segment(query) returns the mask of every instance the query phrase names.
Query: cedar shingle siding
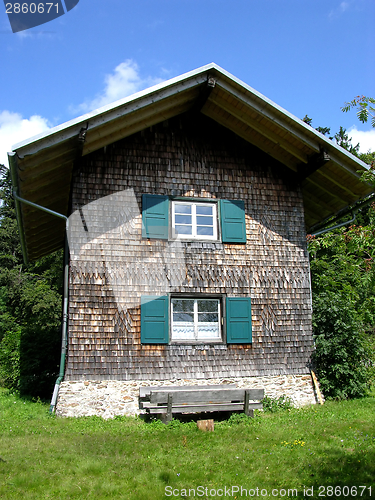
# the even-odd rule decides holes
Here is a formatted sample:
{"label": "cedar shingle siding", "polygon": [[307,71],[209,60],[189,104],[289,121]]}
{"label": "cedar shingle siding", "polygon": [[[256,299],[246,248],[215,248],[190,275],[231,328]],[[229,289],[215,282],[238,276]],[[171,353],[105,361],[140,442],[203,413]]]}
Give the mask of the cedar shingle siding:
{"label": "cedar shingle siding", "polygon": [[[180,116],[138,133],[82,158],[73,173],[70,234],[71,264],[70,274],[69,347],[66,380],[99,379],[123,380],[231,377],[306,373],[313,345],[311,329],[311,304],[303,206],[300,188],[283,165],[202,114]],[[252,344],[141,345],[141,295],[163,296],[175,292],[225,294],[229,297],[251,297],[252,317]],[[149,194],[214,199],[243,200],[245,208],[247,238],[245,244],[174,241],[142,238],[142,194]]]}

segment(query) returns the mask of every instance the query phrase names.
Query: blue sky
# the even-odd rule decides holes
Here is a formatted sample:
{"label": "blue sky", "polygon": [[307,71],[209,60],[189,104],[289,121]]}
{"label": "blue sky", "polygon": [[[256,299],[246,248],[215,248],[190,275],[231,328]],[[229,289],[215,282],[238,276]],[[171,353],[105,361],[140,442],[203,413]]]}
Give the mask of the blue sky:
{"label": "blue sky", "polygon": [[0,59],[1,67],[0,94],[0,163],[6,162],[6,153],[15,143],[91,110],[159,82],[213,62],[219,65],[299,118],[307,114],[313,119],[313,125],[329,126],[333,134],[342,125],[351,132],[355,141],[360,141],[363,151],[375,150],[375,129],[359,123],[354,112],[343,114],[339,107],[359,94],[375,97],[375,0],[80,0],[78,5],[68,13],[46,24],[16,34],[12,33],[4,7],[0,11]]}

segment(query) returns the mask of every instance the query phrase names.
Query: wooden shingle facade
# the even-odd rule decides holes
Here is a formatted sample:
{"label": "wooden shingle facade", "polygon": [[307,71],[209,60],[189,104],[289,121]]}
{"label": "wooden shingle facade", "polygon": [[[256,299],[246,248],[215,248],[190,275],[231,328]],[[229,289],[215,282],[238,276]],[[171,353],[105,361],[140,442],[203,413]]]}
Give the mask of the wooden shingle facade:
{"label": "wooden shingle facade", "polygon": [[313,347],[310,279],[306,234],[353,209],[353,204],[366,200],[373,189],[359,179],[367,166],[322,135],[216,65],[210,64],[83,116],[16,146],[9,157],[24,260],[36,259],[68,244],[66,282],[70,286],[64,302],[61,368],[52,400],[61,415],[108,415],[136,413],[138,389],[143,385],[182,385],[235,383],[241,386],[264,387],[267,395],[278,396],[285,393],[302,403],[315,401],[310,372]]}
{"label": "wooden shingle facade", "polygon": [[[301,189],[284,166],[212,120],[201,115],[183,114],[119,141],[82,159],[73,174],[72,191],[72,252],[70,290],[69,354],[66,375],[67,380],[90,378],[125,380],[234,377],[264,375],[299,374],[308,372],[312,345],[309,271]],[[223,324],[221,341],[213,343],[200,341],[192,343],[168,341],[164,344],[141,343],[141,296],[189,296],[218,297],[223,304],[225,297],[251,297],[252,317],[252,341],[234,345],[225,341],[227,324]],[[206,201],[241,200],[245,206],[246,243],[231,243],[149,238],[142,237],[142,200],[146,194]]]}

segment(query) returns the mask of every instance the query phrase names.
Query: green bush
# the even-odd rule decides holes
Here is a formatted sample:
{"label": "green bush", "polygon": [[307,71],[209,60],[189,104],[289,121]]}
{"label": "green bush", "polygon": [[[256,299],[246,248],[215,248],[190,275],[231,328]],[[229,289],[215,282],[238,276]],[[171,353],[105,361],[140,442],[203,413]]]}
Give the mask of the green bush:
{"label": "green bush", "polygon": [[61,343],[61,296],[42,279],[31,281],[24,285],[22,300],[23,309],[26,320],[22,330],[22,334],[20,346],[20,390],[22,394],[47,399],[51,397],[53,387],[59,372],[60,347]]}
{"label": "green bush", "polygon": [[290,409],[294,407],[293,402],[290,398],[285,395],[283,395],[278,398],[274,398],[267,396],[265,396],[262,400],[263,405],[263,409],[265,412],[269,412],[274,413],[279,411],[286,410]]}
{"label": "green bush", "polygon": [[362,323],[353,302],[343,294],[326,291],[314,297],[313,306],[314,313],[313,318],[313,325],[315,344],[315,359],[316,369],[322,390],[326,398],[345,399],[365,396],[369,388],[371,376],[372,355],[364,335]]}
{"label": "green bush", "polygon": [[[2,331],[2,338],[0,344],[0,386],[13,390],[19,390],[20,374],[20,348],[21,328],[13,323],[13,328]],[[9,318],[5,317],[6,315],[1,315],[0,324],[9,323]]]}
{"label": "green bush", "polygon": [[61,339],[61,296],[58,291],[51,287],[45,278],[26,273],[22,273],[17,269],[0,272],[0,386],[19,391],[24,395],[49,399],[52,393],[54,384],[58,375]]}

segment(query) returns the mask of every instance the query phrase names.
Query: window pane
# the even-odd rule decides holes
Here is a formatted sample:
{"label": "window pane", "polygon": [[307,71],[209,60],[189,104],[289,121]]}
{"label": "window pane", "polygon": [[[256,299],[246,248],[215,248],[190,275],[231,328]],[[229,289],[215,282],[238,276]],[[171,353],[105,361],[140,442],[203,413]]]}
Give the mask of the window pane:
{"label": "window pane", "polygon": [[213,211],[213,207],[211,206],[202,206],[197,204],[196,207],[196,211],[197,215],[212,215]]}
{"label": "window pane", "polygon": [[198,304],[198,312],[218,312],[218,300],[213,300],[199,299],[197,300]]}
{"label": "window pane", "polygon": [[206,235],[207,236],[213,236],[213,227],[205,226],[197,226],[197,235],[202,236]]}
{"label": "window pane", "polygon": [[198,316],[198,321],[199,323],[204,322],[210,322],[208,323],[214,322],[218,323],[218,314],[216,313],[199,313]]}
{"label": "window pane", "polygon": [[191,226],[192,220],[192,216],[190,215],[175,215],[175,223],[178,224],[190,224]]}
{"label": "window pane", "polygon": [[188,323],[175,323],[173,324],[172,333],[172,340],[195,340],[194,327],[195,326]]}
{"label": "window pane", "polygon": [[193,312],[194,310],[194,300],[184,299],[174,299],[172,300],[173,308],[173,312]]}
{"label": "window pane", "polygon": [[204,216],[197,216],[197,225],[213,226],[213,219],[212,217]]}
{"label": "window pane", "polygon": [[175,231],[177,234],[181,234],[192,235],[192,226],[186,225],[175,225]]}
{"label": "window pane", "polygon": [[171,339],[177,341],[194,341],[198,340],[203,341],[216,341],[221,339],[220,332],[220,324],[219,305],[220,301],[217,299],[207,299],[203,298],[197,299],[180,299],[176,298],[172,300],[172,320]]}
{"label": "window pane", "polygon": [[176,322],[188,322],[193,323],[194,321],[194,315],[193,313],[181,312],[174,312],[173,315],[173,321]]}
{"label": "window pane", "polygon": [[190,214],[192,213],[191,210],[192,209],[191,205],[187,205],[175,204],[175,213],[182,214]]}
{"label": "window pane", "polygon": [[219,330],[219,326],[218,323],[211,323],[203,324],[205,323],[200,323],[198,327],[198,339],[202,340],[205,339],[216,339],[220,338]]}

